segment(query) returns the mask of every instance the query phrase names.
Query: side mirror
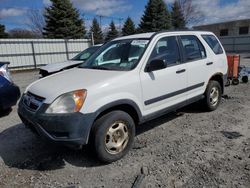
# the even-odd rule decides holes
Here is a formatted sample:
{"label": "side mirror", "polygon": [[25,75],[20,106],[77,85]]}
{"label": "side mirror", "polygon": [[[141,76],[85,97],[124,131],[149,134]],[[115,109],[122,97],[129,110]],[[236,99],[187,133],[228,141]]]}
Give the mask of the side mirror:
{"label": "side mirror", "polygon": [[156,60],[153,60],[147,65],[145,70],[146,72],[150,72],[163,69],[166,68],[165,62],[164,61],[159,59],[154,59]]}

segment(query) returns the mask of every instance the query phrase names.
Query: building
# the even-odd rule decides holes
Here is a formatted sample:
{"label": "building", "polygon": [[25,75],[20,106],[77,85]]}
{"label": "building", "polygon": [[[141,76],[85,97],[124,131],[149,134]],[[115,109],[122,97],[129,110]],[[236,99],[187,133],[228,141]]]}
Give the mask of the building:
{"label": "building", "polygon": [[214,33],[215,33],[222,43],[222,44],[227,52],[241,53],[244,52],[250,52],[250,19],[245,19],[243,20],[238,20],[219,23],[210,24],[206,25],[194,26],[193,28],[197,30],[201,30],[210,31]]}
{"label": "building", "polygon": [[246,19],[244,20],[238,20],[226,22],[211,24],[206,25],[194,26],[194,29],[198,30],[202,30],[211,31],[217,35],[218,37],[229,36],[243,36],[250,35],[250,29],[249,31],[250,25],[250,19]]}

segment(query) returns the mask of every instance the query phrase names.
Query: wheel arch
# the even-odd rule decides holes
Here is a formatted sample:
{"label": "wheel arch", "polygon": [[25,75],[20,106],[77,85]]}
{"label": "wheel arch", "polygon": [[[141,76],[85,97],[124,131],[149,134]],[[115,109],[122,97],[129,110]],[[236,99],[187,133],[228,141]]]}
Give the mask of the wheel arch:
{"label": "wheel arch", "polygon": [[140,109],[136,103],[131,100],[127,99],[123,99],[123,100],[114,101],[114,102],[107,104],[97,110],[95,120],[108,113],[115,110],[119,110],[123,111],[127,113],[131,116],[135,123],[136,124],[137,124],[141,121],[142,117],[142,115]]}
{"label": "wheel arch", "polygon": [[[217,73],[212,76],[211,77],[209,80],[209,81],[214,80],[214,81],[218,81],[220,85],[222,90],[222,95],[224,92],[224,78],[223,80],[224,76],[222,73]],[[208,83],[207,84],[208,86]]]}

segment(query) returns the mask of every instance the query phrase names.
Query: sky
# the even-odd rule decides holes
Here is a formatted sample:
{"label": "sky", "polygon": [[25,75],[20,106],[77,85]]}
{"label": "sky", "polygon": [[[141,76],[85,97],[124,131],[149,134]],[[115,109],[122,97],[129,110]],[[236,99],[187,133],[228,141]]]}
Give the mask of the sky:
{"label": "sky", "polygon": [[[129,16],[138,24],[142,15],[148,0],[71,0],[76,8],[81,12],[81,16],[85,18],[85,23],[88,29],[90,27],[92,19],[97,15],[107,16],[106,17],[102,17],[101,22],[102,26],[105,27],[113,20],[118,27],[123,23],[125,19]],[[197,7],[202,12],[203,18],[199,23],[195,23],[195,25],[199,25],[222,22],[227,21],[239,19],[246,19],[250,18],[250,0],[192,0]],[[4,24],[7,30],[10,30],[14,28],[28,28],[28,21],[27,15],[30,10],[41,10],[45,7],[50,5],[50,0],[0,0],[0,24]],[[163,0],[169,5],[175,0]],[[98,16],[98,20],[100,20]]]}

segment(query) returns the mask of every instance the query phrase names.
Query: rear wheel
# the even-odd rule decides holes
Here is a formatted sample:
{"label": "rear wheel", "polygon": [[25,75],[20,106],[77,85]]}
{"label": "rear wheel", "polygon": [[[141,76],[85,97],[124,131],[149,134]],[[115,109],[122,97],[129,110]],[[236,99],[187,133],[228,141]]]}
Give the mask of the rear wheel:
{"label": "rear wheel", "polygon": [[131,149],[133,142],[135,134],[135,127],[134,122],[130,115],[125,112],[121,111],[113,111],[103,116],[96,121],[94,125],[94,146],[97,156],[101,161],[110,163],[120,159]]}
{"label": "rear wheel", "polygon": [[237,78],[233,78],[232,81],[233,86],[234,85],[238,85],[239,83],[239,79]]}
{"label": "rear wheel", "polygon": [[219,82],[212,80],[210,81],[209,82],[207,88],[205,92],[205,96],[204,103],[207,111],[212,111],[216,110],[219,105],[221,100],[222,90],[220,85]]}
{"label": "rear wheel", "polygon": [[243,76],[242,78],[242,82],[245,83],[249,82],[248,81],[248,76]]}

